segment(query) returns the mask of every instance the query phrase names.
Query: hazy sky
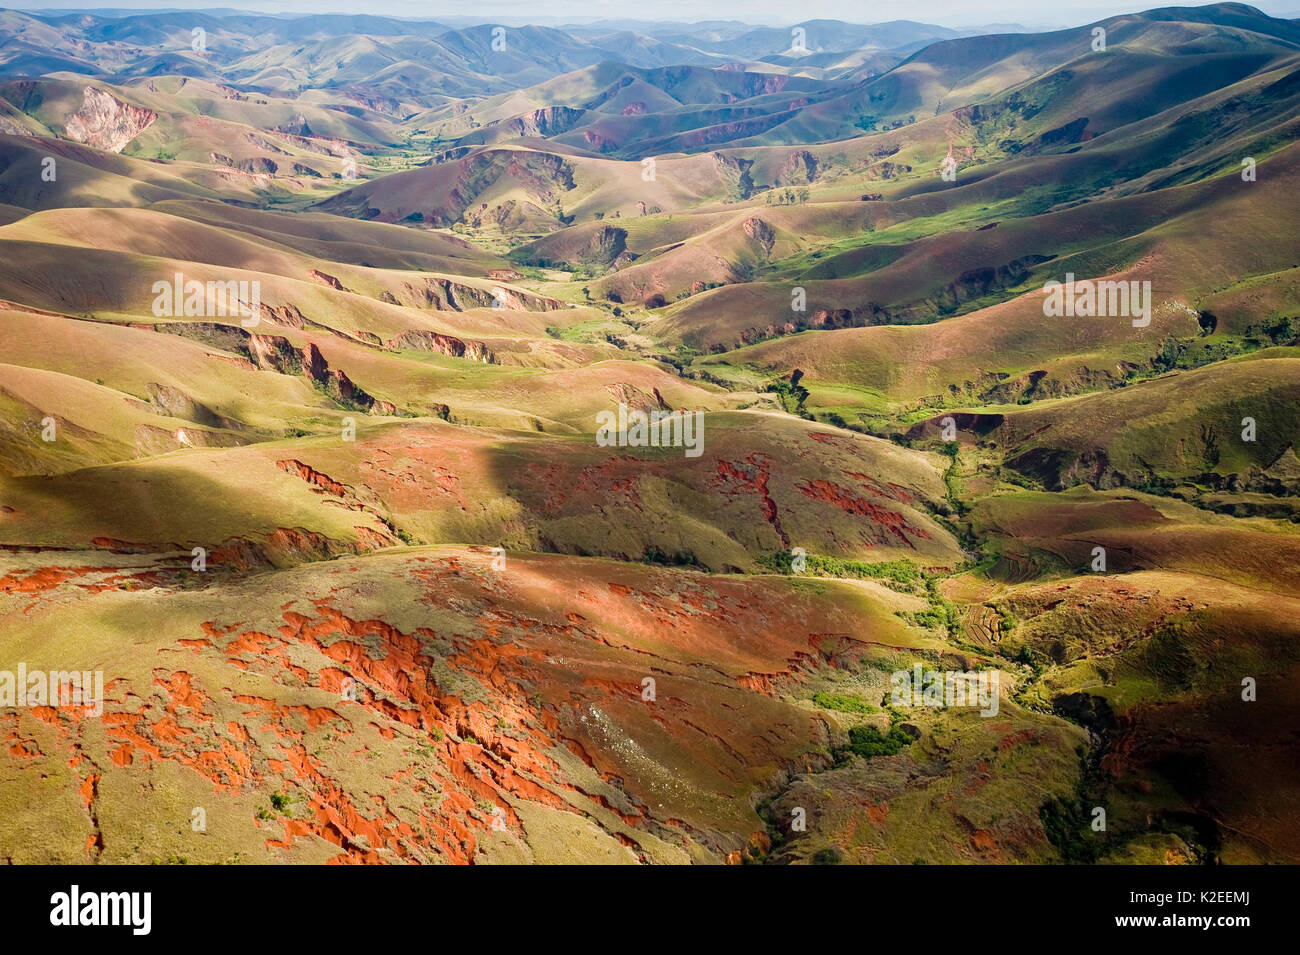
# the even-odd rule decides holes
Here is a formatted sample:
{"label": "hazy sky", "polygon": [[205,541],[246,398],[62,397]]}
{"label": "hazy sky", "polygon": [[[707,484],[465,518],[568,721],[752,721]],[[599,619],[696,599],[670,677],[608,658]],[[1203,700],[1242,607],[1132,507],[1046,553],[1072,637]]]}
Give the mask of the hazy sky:
{"label": "hazy sky", "polygon": [[[783,25],[815,18],[833,18],[862,24],[901,19],[955,26],[1015,22],[1036,28],[1076,25],[1119,13],[1177,4],[1170,2],[1113,3],[1102,0],[1058,0],[1049,4],[1038,0],[869,0],[724,0],[496,0],[478,0],[471,4],[441,0],[255,0],[198,0],[119,0],[115,2],[90,2],[69,0],[0,0],[0,5],[29,10],[116,8],[210,9],[227,6],[244,10],[281,13],[358,13],[427,18],[470,17],[487,21],[497,17],[506,22],[558,22],[600,18],[620,18],[695,21],[709,19],[735,19],[747,22]],[[1260,0],[1252,5],[1272,15],[1297,16],[1300,0]]]}

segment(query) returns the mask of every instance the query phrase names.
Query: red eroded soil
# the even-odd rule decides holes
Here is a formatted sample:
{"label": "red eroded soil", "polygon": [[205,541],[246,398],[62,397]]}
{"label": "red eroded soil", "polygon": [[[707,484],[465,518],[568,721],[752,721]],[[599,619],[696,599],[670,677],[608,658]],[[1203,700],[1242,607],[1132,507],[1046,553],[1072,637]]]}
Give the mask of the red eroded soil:
{"label": "red eroded soil", "polygon": [[[156,766],[169,761],[202,778],[217,798],[254,793],[262,810],[242,823],[263,831],[266,852],[291,852],[301,839],[322,839],[339,849],[333,862],[474,861],[484,834],[501,825],[521,840],[531,838],[514,807],[526,802],[584,816],[639,855],[644,834],[676,842],[684,835],[722,855],[741,847],[760,826],[749,797],[776,772],[807,769],[826,748],[825,727],[806,712],[773,698],[780,688],[860,653],[855,616],[831,602],[796,604],[782,581],[707,576],[599,561],[511,556],[509,574],[497,574],[485,549],[437,557],[384,558],[383,570],[341,562],[317,585],[264,618],[232,605],[191,631],[169,632],[164,595],[155,598],[162,641],[148,684],[112,683],[102,718],[102,745],[86,734],[85,715],[54,708],[13,716],[4,758],[34,765],[56,758],[78,768],[95,855],[116,848],[113,822],[97,816],[95,789],[107,774],[126,773],[146,788]],[[376,571],[403,579],[427,624],[406,628],[347,609],[350,598]],[[359,789],[356,769],[378,759],[390,766],[395,752],[398,768]],[[58,735],[60,753],[21,729],[31,719]],[[574,756],[600,781],[574,776]],[[653,700],[642,697],[647,676],[657,683]],[[287,809],[270,807],[272,793],[282,793]]]}

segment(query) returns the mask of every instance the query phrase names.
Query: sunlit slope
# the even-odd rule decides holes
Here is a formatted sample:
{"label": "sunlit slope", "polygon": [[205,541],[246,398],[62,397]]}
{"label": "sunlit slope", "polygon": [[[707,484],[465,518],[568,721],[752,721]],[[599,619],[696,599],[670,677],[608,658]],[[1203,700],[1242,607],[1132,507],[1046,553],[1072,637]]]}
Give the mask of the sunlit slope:
{"label": "sunlit slope", "polygon": [[[747,335],[764,337],[764,327],[744,317],[762,314],[808,325],[808,317],[791,313],[791,288],[806,288],[808,316],[819,310],[846,310],[855,324],[907,324],[930,321],[993,296],[1008,297],[1018,289],[1075,274],[1079,278],[1100,278],[1123,270],[1130,277],[1150,281],[1158,300],[1178,299],[1189,305],[1210,304],[1234,284],[1294,268],[1295,241],[1285,197],[1297,188],[1297,149],[1293,144],[1258,165],[1270,173],[1245,183],[1236,169],[1211,180],[1132,197],[1096,202],[1053,213],[997,222],[996,227],[943,233],[894,244],[881,235],[871,243],[792,272],[780,282],[764,281],[714,289],[675,304],[655,327],[658,336],[704,347],[741,344]],[[1251,222],[1247,231],[1229,223]]]}
{"label": "sunlit slope", "polygon": [[[113,691],[94,734],[56,710],[23,710],[4,718],[12,749],[0,765],[4,833],[41,827],[48,839],[11,841],[23,861],[144,863],[180,856],[192,862],[721,862],[763,828],[752,799],[774,774],[827,763],[830,734],[815,714],[771,692],[772,682],[797,684],[817,665],[856,658],[873,644],[907,646],[912,637],[890,610],[891,595],[845,581],[809,588],[774,578],[752,581],[593,560],[510,553],[504,574],[485,549],[423,548],[254,577],[219,589],[192,589],[199,576],[139,557],[77,555],[90,563],[51,574],[83,586],[48,586],[33,579],[25,557],[0,557],[4,609],[25,612],[25,634],[6,643],[33,667],[57,664],[111,673]],[[189,825],[191,803],[206,807],[207,834],[195,841]],[[652,674],[656,692],[643,700],[643,681]]]}
{"label": "sunlit slope", "polygon": [[[397,545],[402,541],[500,543],[529,549],[641,559],[647,556],[717,569],[756,568],[757,558],[796,546],[817,553],[880,561],[904,558],[924,566],[956,564],[962,557],[953,537],[927,510],[941,506],[942,480],[934,459],[869,438],[829,432],[773,415],[706,413],[700,454],[687,457],[686,448],[600,448],[591,436],[564,438],[458,427],[440,422],[359,421],[355,440],[344,437],[346,424],[330,435],[317,415],[318,436],[224,449],[191,449],[53,476],[6,478],[6,537],[72,548],[115,539],[152,552],[196,546],[233,548],[276,562]],[[62,448],[42,449],[37,434],[28,434],[25,447],[52,463]]]}

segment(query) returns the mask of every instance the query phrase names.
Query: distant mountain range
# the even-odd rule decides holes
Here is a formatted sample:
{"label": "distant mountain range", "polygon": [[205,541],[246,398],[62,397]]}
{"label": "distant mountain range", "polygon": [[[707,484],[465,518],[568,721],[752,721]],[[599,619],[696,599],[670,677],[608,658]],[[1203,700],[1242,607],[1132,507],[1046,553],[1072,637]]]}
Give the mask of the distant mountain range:
{"label": "distant mountain range", "polygon": [[[884,69],[931,42],[974,33],[904,21],[865,26],[825,20],[808,21],[791,28],[754,27],[731,20],[690,24],[613,21],[558,27],[530,26],[504,28],[504,50],[493,50],[494,24],[455,27],[443,22],[333,15],[287,18],[238,13],[160,12],[145,15],[33,14],[5,11],[0,12],[0,34],[5,40],[0,66],[9,75],[34,75],[62,71],[119,77],[158,75],[160,71],[232,82],[247,88],[286,89],[290,86],[374,85],[376,72],[401,62],[444,64],[444,74],[429,92],[462,95],[471,91],[498,91],[611,59],[641,68],[683,64],[717,66],[736,61],[790,65],[829,70],[869,58],[876,69]],[[203,53],[193,50],[195,28],[205,31]],[[291,63],[314,63],[311,75],[294,69]],[[263,67],[274,61],[272,74]]]}

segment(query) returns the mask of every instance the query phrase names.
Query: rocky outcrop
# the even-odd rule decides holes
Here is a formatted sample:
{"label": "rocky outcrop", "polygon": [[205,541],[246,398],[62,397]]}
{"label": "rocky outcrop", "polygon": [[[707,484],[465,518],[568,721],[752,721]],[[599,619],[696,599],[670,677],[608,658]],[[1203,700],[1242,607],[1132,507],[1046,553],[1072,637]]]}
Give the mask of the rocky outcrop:
{"label": "rocky outcrop", "polygon": [[736,158],[720,153],[713,153],[711,157],[714,162],[719,173],[725,182],[730,193],[737,199],[748,199],[754,191],[754,184],[751,177],[750,171],[753,164],[752,160]]}
{"label": "rocky outcrop", "polygon": [[600,270],[621,267],[635,257],[626,250],[627,231],[623,229],[609,226],[604,226],[594,232],[591,238],[582,249],[578,257],[581,264],[595,270]]}
{"label": "rocky outcrop", "polygon": [[473,308],[487,308],[502,307],[509,310],[528,311],[550,311],[564,307],[562,301],[515,289],[502,287],[500,303],[491,289],[486,289],[447,279],[426,276],[420,285],[403,281],[401,294],[389,296],[394,303],[431,308],[442,311],[461,311]]}
{"label": "rocky outcrop", "polygon": [[308,272],[309,277],[322,284],[339,291],[346,291],[339,280],[335,277],[315,269],[310,269]]}
{"label": "rocky outcrop", "polygon": [[286,151],[276,145],[263,137],[253,133],[248,133],[245,138],[253,145],[260,149],[278,154],[282,154],[287,155]]}
{"label": "rocky outcrop", "polygon": [[364,109],[385,114],[396,115],[400,113],[401,104],[394,98],[377,95],[367,90],[347,90],[345,95]]}
{"label": "rocky outcrop", "polygon": [[283,133],[301,137],[313,137],[314,135],[304,115],[299,113],[291,122],[274,127],[275,132]]}
{"label": "rocky outcrop", "polygon": [[756,216],[746,219],[742,224],[742,228],[746,236],[762,248],[765,257],[770,257],[776,238],[776,233],[768,223]]}
{"label": "rocky outcrop", "polygon": [[340,403],[367,413],[392,414],[398,410],[391,403],[377,400],[351,381],[342,369],[332,369],[316,345],[310,342],[300,349],[286,338],[272,335],[248,334],[247,349],[253,363],[259,369],[294,375],[300,374],[309,379],[322,391]]}
{"label": "rocky outcrop", "polygon": [[789,75],[778,73],[745,72],[743,87],[739,94],[740,98],[748,98],[780,92],[786,89],[790,80]]}
{"label": "rocky outcrop", "polygon": [[313,320],[305,316],[297,306],[290,302],[275,306],[262,302],[261,307],[261,317],[264,322],[296,329],[317,331],[350,342],[376,347],[380,347],[383,343],[377,334],[360,329],[346,332]]}
{"label": "rocky outcrop", "polygon": [[482,341],[465,341],[455,337],[425,330],[409,330],[386,344],[389,349],[408,349],[440,353],[451,357],[464,358],[489,364],[496,363],[496,358]]}
{"label": "rocky outcrop", "polygon": [[257,175],[274,175],[278,170],[278,163],[262,156],[238,161],[234,166],[239,170]]}
{"label": "rocky outcrop", "polygon": [[287,338],[273,335],[249,334],[247,342],[247,348],[255,367],[261,370],[270,370],[282,374],[301,374],[319,380],[323,377],[325,364],[318,350],[311,346],[311,354],[320,362],[316,368],[309,367],[311,358],[291,343]]}
{"label": "rocky outcrop", "polygon": [[67,117],[65,126],[67,135],[74,140],[116,154],[158,118],[154,111],[122,102],[103,89],[87,85],[84,91],[84,100],[81,109]]}
{"label": "rocky outcrop", "polygon": [[348,142],[336,139],[326,139],[315,137],[297,136],[285,133],[281,135],[288,145],[319,155],[345,159],[350,158],[357,159],[357,153]]}
{"label": "rocky outcrop", "polygon": [[818,167],[817,159],[809,152],[805,150],[800,150],[791,154],[783,164],[778,174],[776,181],[777,185],[803,185],[812,183],[816,179]]}
{"label": "rocky outcrop", "polygon": [[352,497],[352,490],[349,486],[337,481],[307,464],[295,459],[276,461],[277,466],[289,473],[295,474],[305,482],[312,485],[321,492],[330,494],[342,498]]}
{"label": "rocky outcrop", "polygon": [[589,129],[583,131],[584,140],[596,151],[601,153],[610,152],[618,148],[618,143],[608,137]]}
{"label": "rocky outcrop", "polygon": [[517,137],[544,138],[566,132],[579,122],[585,114],[585,110],[562,106],[548,106],[511,119],[488,123],[484,128],[500,127],[504,132]]}
{"label": "rocky outcrop", "polygon": [[615,383],[605,385],[605,389],[617,403],[626,405],[630,410],[648,413],[652,411],[671,411],[672,407],[665,402],[657,388],[652,390],[652,394],[647,394],[633,385],[626,383]]}

